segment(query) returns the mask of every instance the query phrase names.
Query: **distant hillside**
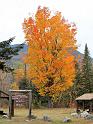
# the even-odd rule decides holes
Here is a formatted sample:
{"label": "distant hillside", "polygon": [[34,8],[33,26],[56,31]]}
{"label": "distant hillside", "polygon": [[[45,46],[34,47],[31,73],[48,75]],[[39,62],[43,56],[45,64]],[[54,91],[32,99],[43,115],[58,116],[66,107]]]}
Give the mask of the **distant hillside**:
{"label": "distant hillside", "polygon": [[[23,54],[27,52],[27,45],[25,43],[23,49],[20,50],[19,55],[14,56],[12,59],[13,60],[17,61],[21,60],[22,53]],[[14,47],[18,46],[18,44],[13,44],[15,45],[11,45]]]}

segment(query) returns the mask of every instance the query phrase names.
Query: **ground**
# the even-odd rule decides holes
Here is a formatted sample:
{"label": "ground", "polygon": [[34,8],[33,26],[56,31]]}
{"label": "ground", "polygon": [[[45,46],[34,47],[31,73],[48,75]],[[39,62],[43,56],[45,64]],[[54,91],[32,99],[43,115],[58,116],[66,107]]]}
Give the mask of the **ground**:
{"label": "ground", "polygon": [[[29,121],[28,120],[26,116],[28,115],[28,110],[26,109],[16,109],[15,112],[15,117],[12,118],[12,120],[6,119],[4,119],[0,118],[0,124],[65,124],[62,122],[64,117],[70,117],[72,120],[72,122],[66,124],[93,124],[93,121],[87,120],[81,118],[77,119],[79,118],[75,118],[71,117],[71,113],[75,111],[75,109],[69,109],[65,108],[67,109],[63,109],[57,108],[59,109],[34,109],[32,112],[32,114],[37,116],[37,119]],[[53,121],[51,122],[44,122],[42,119],[44,115],[46,115],[50,117]]]}

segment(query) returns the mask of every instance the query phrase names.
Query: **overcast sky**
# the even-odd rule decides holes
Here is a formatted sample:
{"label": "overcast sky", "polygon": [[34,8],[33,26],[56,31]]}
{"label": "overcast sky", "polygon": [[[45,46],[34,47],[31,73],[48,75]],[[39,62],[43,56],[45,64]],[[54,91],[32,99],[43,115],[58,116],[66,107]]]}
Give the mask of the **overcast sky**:
{"label": "overcast sky", "polygon": [[10,38],[11,37],[16,36],[14,43],[21,43],[25,41],[24,36],[22,29],[22,24],[24,20],[24,18],[35,13],[39,5],[49,7],[50,10],[54,11],[58,11],[62,12],[63,16],[70,22],[75,22],[78,30],[77,35],[77,44],[79,45],[79,49],[78,50],[83,53],[85,44],[86,42],[88,45],[88,47],[90,51],[90,54],[93,58],[93,0],[0,0],[0,41],[6,40]]}

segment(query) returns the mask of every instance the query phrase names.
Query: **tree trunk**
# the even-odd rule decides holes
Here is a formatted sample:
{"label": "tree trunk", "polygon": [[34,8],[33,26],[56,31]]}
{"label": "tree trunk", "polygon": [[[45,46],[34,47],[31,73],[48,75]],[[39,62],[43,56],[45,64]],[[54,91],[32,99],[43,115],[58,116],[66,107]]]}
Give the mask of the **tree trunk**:
{"label": "tree trunk", "polygon": [[48,108],[53,108],[53,104],[51,98],[49,96],[48,101]]}

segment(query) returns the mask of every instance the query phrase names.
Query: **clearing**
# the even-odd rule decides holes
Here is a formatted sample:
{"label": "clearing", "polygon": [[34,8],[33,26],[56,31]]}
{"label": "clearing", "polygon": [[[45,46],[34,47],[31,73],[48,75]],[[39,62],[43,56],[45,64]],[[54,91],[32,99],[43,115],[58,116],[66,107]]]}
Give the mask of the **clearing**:
{"label": "clearing", "polygon": [[[66,117],[70,117],[72,121],[67,123],[68,124],[93,124],[93,121],[89,120],[86,120],[82,118],[73,118],[71,115],[72,112],[75,112],[75,109],[59,108],[54,108],[56,109],[52,108],[54,109],[33,109],[32,112],[33,116],[34,115],[38,117],[34,120],[29,121],[26,116],[27,116],[28,112],[28,110],[26,109],[15,109],[15,117],[12,118],[12,120],[6,119],[2,119],[0,116],[0,124],[64,124],[63,122],[63,118]],[[42,120],[42,119],[44,115],[49,116],[52,120],[52,122],[46,122]]]}

